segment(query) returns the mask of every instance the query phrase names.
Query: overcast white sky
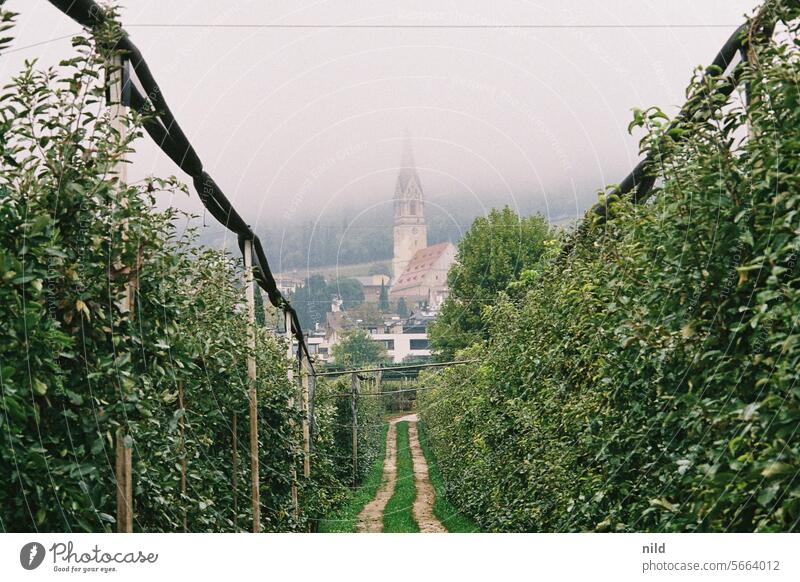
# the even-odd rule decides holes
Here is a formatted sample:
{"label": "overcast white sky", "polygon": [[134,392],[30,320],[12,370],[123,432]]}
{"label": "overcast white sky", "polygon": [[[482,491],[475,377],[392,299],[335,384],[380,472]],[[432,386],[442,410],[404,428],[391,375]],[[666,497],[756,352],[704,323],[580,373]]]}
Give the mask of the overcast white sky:
{"label": "overcast white sky", "polygon": [[[743,17],[757,5],[756,0],[569,0],[530,2],[520,0],[324,1],[123,0],[122,21],[148,60],[172,108],[211,174],[253,224],[285,216],[288,208],[295,218],[315,218],[344,203],[366,207],[391,201],[404,134],[412,135],[416,159],[428,200],[449,194],[488,200],[490,193],[509,203],[536,198],[543,204],[567,200],[582,209],[594,190],[622,178],[636,162],[638,145],[626,132],[631,108],[657,105],[674,114],[695,66],[707,64]],[[593,28],[513,30],[479,29],[295,29],[151,27],[174,24],[370,24],[731,25],[688,28]],[[79,31],[77,26],[44,0],[10,0],[10,9],[21,12],[15,32],[17,48]],[[0,61],[0,78],[4,83],[27,58],[38,57],[43,64],[53,64],[70,52],[68,39],[10,52]],[[175,174],[177,169],[147,140],[141,141],[131,176]],[[200,208],[195,199],[175,201],[182,208]]]}

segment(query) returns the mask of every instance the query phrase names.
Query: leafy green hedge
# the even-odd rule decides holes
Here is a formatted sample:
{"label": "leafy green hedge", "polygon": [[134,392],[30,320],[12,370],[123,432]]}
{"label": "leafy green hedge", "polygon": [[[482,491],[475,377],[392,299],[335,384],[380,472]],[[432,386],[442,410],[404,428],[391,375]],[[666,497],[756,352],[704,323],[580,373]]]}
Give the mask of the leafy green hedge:
{"label": "leafy green hedge", "polygon": [[[115,434],[121,428],[133,450],[134,531],[183,531],[247,531],[251,525],[246,328],[241,266],[224,254],[198,248],[176,211],[155,211],[156,196],[180,189],[175,179],[126,184],[113,172],[141,134],[139,118],[124,120],[129,135],[123,137],[110,120],[100,73],[105,59],[88,40],[77,37],[76,55],[53,70],[37,71],[30,64],[5,91],[0,102],[0,417],[0,531],[109,531],[115,529]],[[311,480],[302,479],[301,413],[287,405],[298,389],[287,380],[286,344],[264,328],[258,328],[256,340],[258,379],[262,529],[269,531],[306,529],[308,518],[320,515],[342,501],[346,490],[338,478],[330,430],[334,411],[324,403],[317,407],[320,427]],[[292,469],[300,475],[300,515],[293,516],[291,497]],[[137,282],[133,312],[123,309],[126,285]],[[233,467],[233,417],[238,419],[238,467]],[[186,491],[182,492],[182,466],[186,466]]]}
{"label": "leafy green hedge", "polygon": [[[331,408],[332,414],[328,430],[332,443],[331,455],[336,458],[335,473],[340,482],[353,485],[352,470],[352,417],[350,392],[351,388],[351,376],[344,376],[331,380],[321,378],[317,380],[318,392],[318,401]],[[357,399],[358,443],[357,484],[361,483],[382,451],[385,429],[383,409],[380,402],[380,398],[372,396],[362,396]],[[361,380],[359,391],[362,395],[375,391],[374,383],[369,380]]]}
{"label": "leafy green hedge", "polygon": [[[333,379],[317,377],[317,420],[318,424],[317,449],[314,459],[317,473],[321,469],[336,486],[329,489],[336,492],[334,501],[326,504],[318,503],[314,508],[313,519],[320,524],[320,531],[331,532],[344,532],[355,531],[356,516],[374,494],[380,484],[387,426],[383,419],[383,408],[378,397],[364,396],[357,399],[358,443],[357,483],[353,484],[352,425],[351,399],[348,395],[351,389],[350,376]],[[361,380],[359,389],[361,394],[375,391],[374,382]],[[318,475],[314,481],[320,481]]]}
{"label": "leafy green hedge", "polygon": [[[460,356],[484,358],[480,365],[461,366],[426,376],[435,389],[420,395],[421,413],[450,498],[485,529],[504,531],[800,531],[800,274],[797,267],[800,242],[800,57],[796,43],[754,49],[757,57],[743,74],[751,89],[750,107],[707,97],[720,81],[696,78],[688,92],[707,107],[666,136],[664,116],[655,110],[638,112],[633,123],[648,130],[643,149],[656,155],[659,181],[653,203],[637,206],[609,197],[612,221],[591,227],[564,261],[551,260],[521,278],[487,315],[492,330],[488,347],[474,346]],[[789,22],[787,35],[797,39],[797,21]],[[787,19],[791,16],[780,2],[772,4]]]}
{"label": "leafy green hedge", "polygon": [[439,469],[437,461],[430,449],[424,423],[418,423],[418,434],[420,446],[428,464],[430,482],[434,488],[436,496],[433,509],[436,516],[449,533],[475,533],[480,531],[477,525],[469,519],[463,516],[453,504],[447,499],[445,487]]}

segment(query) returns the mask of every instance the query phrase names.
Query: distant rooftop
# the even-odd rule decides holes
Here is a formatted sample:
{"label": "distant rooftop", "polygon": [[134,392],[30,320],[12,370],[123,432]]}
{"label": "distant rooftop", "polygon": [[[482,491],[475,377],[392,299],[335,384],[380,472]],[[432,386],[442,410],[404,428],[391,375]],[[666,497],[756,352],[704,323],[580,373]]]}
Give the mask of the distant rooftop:
{"label": "distant rooftop", "polygon": [[408,264],[405,270],[398,279],[393,288],[393,291],[420,285],[425,274],[434,267],[436,263],[442,256],[452,245],[450,242],[444,242],[418,250]]}

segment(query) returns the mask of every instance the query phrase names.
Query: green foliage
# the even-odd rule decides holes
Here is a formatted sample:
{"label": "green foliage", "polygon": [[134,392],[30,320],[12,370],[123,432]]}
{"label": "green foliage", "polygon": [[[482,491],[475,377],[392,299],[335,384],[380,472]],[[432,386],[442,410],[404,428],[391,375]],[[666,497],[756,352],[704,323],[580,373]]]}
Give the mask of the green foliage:
{"label": "green foliage", "polygon": [[416,379],[412,378],[402,377],[395,375],[390,371],[386,371],[382,373],[381,385],[381,392],[385,393],[381,398],[383,409],[388,414],[392,414],[400,412],[410,412],[414,407],[416,399],[416,390],[417,384]]}
{"label": "green foliage", "polygon": [[410,313],[407,303],[404,297],[400,297],[397,303],[397,310],[396,308],[397,313],[400,318],[405,318],[409,317]]}
{"label": "green foliage", "polygon": [[387,359],[387,353],[383,345],[372,339],[365,330],[358,328],[353,329],[343,332],[338,342],[332,348],[332,354],[336,365],[349,368],[381,363]]}
{"label": "green foliage", "polygon": [[[5,0],[0,0],[0,35],[3,35],[12,29],[16,13],[10,11],[4,8]],[[0,36],[0,54],[10,43],[13,37]]]}
{"label": "green foliage", "polygon": [[257,325],[263,327],[267,325],[265,305],[260,286],[254,282],[253,284],[255,308],[255,320]]}
{"label": "green foliage", "polygon": [[[112,531],[115,527],[115,436],[120,428],[132,450],[134,529],[143,531],[209,531],[233,531],[251,528],[246,324],[241,265],[224,254],[197,248],[193,232],[178,235],[176,211],[155,212],[156,195],[181,189],[174,179],[127,184],[115,172],[141,134],[138,115],[123,119],[121,133],[105,106],[105,88],[98,74],[108,60],[85,37],[73,40],[78,54],[57,69],[37,72],[30,63],[0,99],[2,166],[0,173],[0,470],[0,529],[7,531]],[[317,464],[312,480],[301,482],[301,513],[293,517],[291,498],[291,472],[301,473],[300,411],[288,405],[298,388],[287,380],[286,344],[259,326],[255,335],[258,384],[262,527],[266,532],[305,529],[308,517],[328,510],[343,499],[344,488],[332,470],[333,442],[327,432],[317,436]],[[112,41],[118,30],[97,31],[101,46]],[[323,425],[335,416],[324,404],[318,410]],[[237,470],[233,470],[234,418],[237,422]],[[132,285],[135,290],[132,312],[123,301]],[[182,469],[186,465],[186,488],[182,490]]]}
{"label": "green foliage", "polygon": [[420,422],[418,426],[418,436],[421,448],[428,464],[428,472],[430,481],[434,488],[436,496],[433,509],[435,515],[444,526],[449,533],[472,533],[480,531],[477,525],[471,520],[463,515],[459,511],[446,497],[446,490],[435,458],[429,446],[424,424]]}
{"label": "green foliage", "polygon": [[343,309],[348,310],[352,309],[360,305],[364,302],[364,295],[363,286],[356,279],[339,279],[330,284],[330,289],[334,291],[341,299],[343,303],[342,305]]}
{"label": "green foliage", "polygon": [[[323,386],[318,392],[318,398],[332,407],[333,418],[328,429],[333,445],[331,456],[336,459],[336,476],[342,482],[353,486],[352,467],[352,436],[351,379],[349,375],[333,381],[318,380],[318,387]],[[385,424],[383,418],[383,410],[377,397],[368,395],[376,391],[374,382],[367,380],[360,380],[358,391],[361,396],[356,399],[358,427],[358,472],[356,476],[357,483],[362,481],[372,465],[375,458],[381,455],[382,439],[381,433]]]}
{"label": "green foliage", "polygon": [[502,291],[524,271],[537,263],[545,252],[545,242],[552,238],[549,226],[543,217],[537,215],[521,218],[511,208],[505,207],[499,210],[494,209],[485,217],[477,218],[459,244],[456,262],[448,274],[449,296],[442,306],[441,313],[430,329],[431,346],[442,359],[451,359],[456,351],[487,337],[482,317],[483,310],[493,304],[498,292]]}
{"label": "green foliage", "polygon": [[319,275],[313,275],[307,278],[303,286],[297,289],[289,298],[297,312],[302,328],[313,330],[316,325],[324,322],[326,313],[330,310],[332,296],[325,278]]}
{"label": "green foliage", "polygon": [[395,491],[385,507],[383,517],[384,533],[412,533],[419,532],[419,527],[413,515],[413,505],[416,498],[416,489],[413,470],[413,460],[411,455],[408,430],[409,426],[407,421],[397,422],[397,473]]}
{"label": "green foliage", "polygon": [[[356,518],[361,509],[374,495],[380,483],[382,462],[384,457],[387,425],[383,419],[383,410],[377,397],[367,395],[357,398],[358,441],[357,446],[358,456],[356,482],[353,482],[352,427],[353,423],[350,376],[329,381],[320,376],[317,381],[317,408],[322,411],[317,413],[319,428],[317,455],[321,459],[315,459],[315,472],[319,471],[320,462],[324,463],[323,469],[335,483],[340,484],[342,491],[338,491],[335,502],[314,508],[316,518],[322,518],[319,526],[321,531],[354,531]],[[361,380],[358,394],[367,394],[375,392],[376,388],[372,381]],[[324,438],[324,447],[319,446],[320,438]],[[349,495],[343,490],[352,487]]]}
{"label": "green foliage", "polygon": [[331,310],[331,303],[334,296],[338,296],[342,301],[342,308],[346,310],[354,309],[364,302],[364,294],[362,285],[354,279],[342,279],[329,283],[322,275],[313,275],[306,279],[304,285],[299,288],[291,295],[290,300],[297,310],[301,325],[305,329],[314,329],[317,324],[324,323],[326,314]]}
{"label": "green foliage", "polygon": [[383,312],[388,312],[390,308],[388,290],[382,280],[381,286],[378,305],[379,309]]}
{"label": "green foliage", "polygon": [[[608,196],[611,221],[587,228],[564,261],[551,261],[522,279],[510,296],[485,313],[490,335],[488,351],[478,344],[458,355],[482,358],[482,363],[429,373],[426,381],[436,388],[419,396],[429,441],[446,486],[448,498],[488,531],[797,531],[800,527],[800,447],[799,336],[800,166],[800,52],[794,43],[753,48],[757,56],[743,71],[752,99],[748,107],[709,96],[724,81],[696,76],[688,93],[697,111],[667,135],[663,115],[654,110],[638,112],[634,122],[648,130],[642,148],[655,157],[658,180],[653,202],[637,206]],[[797,39],[796,12],[784,13],[791,39]]]}
{"label": "green foliage", "polygon": [[360,487],[355,490],[344,505],[320,521],[319,531],[323,533],[351,533],[356,531],[357,517],[364,508],[376,495],[381,483],[382,479],[386,445],[386,434],[388,430],[388,423],[383,426],[379,450]]}

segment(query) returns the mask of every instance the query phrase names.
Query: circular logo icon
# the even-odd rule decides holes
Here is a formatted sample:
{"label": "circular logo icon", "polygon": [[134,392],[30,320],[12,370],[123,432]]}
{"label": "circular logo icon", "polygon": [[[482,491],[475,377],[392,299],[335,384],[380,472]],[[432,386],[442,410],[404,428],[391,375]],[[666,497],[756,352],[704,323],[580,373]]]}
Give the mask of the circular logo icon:
{"label": "circular logo icon", "polygon": [[20,552],[20,562],[23,568],[27,570],[33,570],[40,566],[45,557],[45,549],[43,545],[37,542],[30,542],[23,546]]}

